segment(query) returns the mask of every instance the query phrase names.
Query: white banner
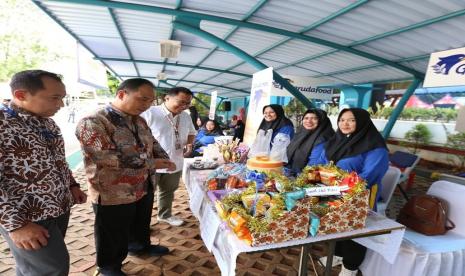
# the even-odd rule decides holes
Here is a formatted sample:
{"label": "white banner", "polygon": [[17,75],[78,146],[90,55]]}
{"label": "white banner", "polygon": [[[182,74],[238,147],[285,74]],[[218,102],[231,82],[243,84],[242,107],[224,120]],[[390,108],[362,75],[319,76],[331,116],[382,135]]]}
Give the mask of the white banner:
{"label": "white banner", "polygon": [[108,89],[108,85],[105,66],[99,61],[95,60],[91,54],[82,46],[78,42],[77,47],[78,82],[95,88],[102,89]]}
{"label": "white banner", "polygon": [[[295,76],[285,75],[283,77],[306,97],[310,99],[332,100],[333,88],[321,88],[317,85],[324,85],[329,84],[332,82],[326,79],[306,77]],[[295,97],[279,84],[273,81],[273,86],[271,90],[271,96],[284,96]]]}
{"label": "white banner", "polygon": [[217,91],[213,91],[211,94],[210,109],[209,114],[209,118],[210,120],[214,120],[215,118],[216,107],[217,101]]}
{"label": "white banner", "polygon": [[246,122],[246,126],[244,136],[244,143],[248,145],[252,145],[255,139],[257,132],[257,130],[263,118],[263,113],[262,111],[263,107],[270,104],[270,94],[273,81],[273,68],[270,67],[261,71],[257,72],[253,74],[253,79]]}
{"label": "white banner", "polygon": [[424,87],[458,86],[465,85],[465,47],[461,48],[432,53],[429,61],[423,86]]}

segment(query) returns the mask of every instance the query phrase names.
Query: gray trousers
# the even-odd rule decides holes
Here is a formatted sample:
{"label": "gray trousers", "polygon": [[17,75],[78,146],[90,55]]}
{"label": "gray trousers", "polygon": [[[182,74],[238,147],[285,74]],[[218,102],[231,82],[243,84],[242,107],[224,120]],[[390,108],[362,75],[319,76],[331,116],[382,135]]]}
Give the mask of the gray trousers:
{"label": "gray trousers", "polygon": [[2,235],[7,242],[16,262],[16,276],[64,276],[68,275],[70,261],[68,251],[64,239],[68,225],[69,217],[69,212],[56,218],[35,222],[48,230],[50,237],[48,237],[48,245],[37,250],[26,250],[18,248],[11,239],[7,231],[2,227],[0,227],[0,231]]}
{"label": "gray trousers", "polygon": [[172,205],[174,198],[174,193],[179,186],[180,176],[181,178],[182,171],[171,174],[167,173],[156,173],[156,190],[158,190],[158,217],[165,219],[171,217]]}

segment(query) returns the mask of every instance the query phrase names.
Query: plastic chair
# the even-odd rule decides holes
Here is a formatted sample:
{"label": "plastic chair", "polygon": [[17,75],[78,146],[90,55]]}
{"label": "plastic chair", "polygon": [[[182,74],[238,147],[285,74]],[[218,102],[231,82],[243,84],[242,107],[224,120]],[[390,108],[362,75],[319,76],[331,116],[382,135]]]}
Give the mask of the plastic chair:
{"label": "plastic chair", "polygon": [[401,171],[401,175],[397,186],[406,200],[408,200],[408,197],[405,191],[400,184],[407,180],[413,170],[420,160],[420,157],[417,155],[401,151],[397,151],[392,154],[389,158],[391,165],[400,169]]}
{"label": "plastic chair", "polygon": [[462,214],[465,209],[465,186],[460,184],[442,180],[433,183],[427,193],[443,199],[448,203],[448,218],[454,222],[456,227],[443,235],[431,236],[426,236],[408,229],[406,231],[398,254],[393,264],[388,263],[383,257],[374,251],[368,250],[367,254],[361,269],[364,275],[390,276],[394,275],[398,276],[423,275],[429,276],[456,275],[465,275],[465,216]]}
{"label": "plastic chair", "polygon": [[401,172],[398,168],[390,166],[388,170],[382,179],[381,183],[382,185],[382,189],[380,193],[380,197],[381,199],[377,204],[377,212],[383,215],[385,215],[385,211],[391,199],[395,189],[399,182],[399,180],[401,176]]}

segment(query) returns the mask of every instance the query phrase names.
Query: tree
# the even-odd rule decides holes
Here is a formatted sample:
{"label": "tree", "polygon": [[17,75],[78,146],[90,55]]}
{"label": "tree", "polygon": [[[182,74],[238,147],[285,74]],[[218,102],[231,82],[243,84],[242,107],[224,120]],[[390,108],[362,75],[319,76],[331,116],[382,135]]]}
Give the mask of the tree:
{"label": "tree", "polygon": [[[0,2],[0,34],[0,82],[4,82],[10,79],[13,74],[19,71],[30,69],[36,69],[41,67],[46,63],[56,60],[61,57],[66,56],[66,46],[56,44],[57,38],[51,39],[44,34],[44,29],[49,28],[52,24],[48,18],[29,1],[23,0],[5,0]],[[52,28],[59,28],[52,25]]]}
{"label": "tree", "polygon": [[[448,133],[446,146],[453,149],[461,149],[459,150],[465,149],[465,133],[460,133],[452,134]],[[454,155],[456,156],[458,161],[457,162],[452,158],[450,158],[450,162],[454,165],[462,172],[465,170],[465,156],[461,155]]]}
{"label": "tree", "polygon": [[303,115],[307,109],[300,101],[295,98],[293,98],[284,108],[286,115],[292,120],[294,120],[296,128],[300,126],[301,126],[302,120]]}
{"label": "tree", "polygon": [[195,106],[200,116],[208,116],[209,112],[209,108],[206,107],[198,101],[200,100],[206,104],[209,105],[209,104],[211,100],[211,96],[203,94],[197,94],[195,95],[197,99],[193,99],[192,104],[194,106]]}
{"label": "tree", "polygon": [[115,95],[117,91],[116,91],[118,86],[120,85],[120,81],[112,74],[108,71],[106,71],[107,78],[108,82],[108,86],[111,95]]}

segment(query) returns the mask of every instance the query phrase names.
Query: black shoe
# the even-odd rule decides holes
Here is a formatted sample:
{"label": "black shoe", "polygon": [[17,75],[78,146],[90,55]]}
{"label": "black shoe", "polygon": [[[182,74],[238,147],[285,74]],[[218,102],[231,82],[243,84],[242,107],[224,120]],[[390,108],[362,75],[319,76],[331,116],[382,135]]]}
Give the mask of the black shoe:
{"label": "black shoe", "polygon": [[160,256],[165,255],[169,253],[169,249],[166,247],[159,245],[150,245],[140,250],[130,250],[128,251],[128,255],[133,256],[146,255],[144,254],[151,256]]}
{"label": "black shoe", "polygon": [[126,274],[119,269],[111,268],[101,268],[99,266],[94,274],[94,276],[98,275],[107,276],[126,276]]}

